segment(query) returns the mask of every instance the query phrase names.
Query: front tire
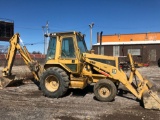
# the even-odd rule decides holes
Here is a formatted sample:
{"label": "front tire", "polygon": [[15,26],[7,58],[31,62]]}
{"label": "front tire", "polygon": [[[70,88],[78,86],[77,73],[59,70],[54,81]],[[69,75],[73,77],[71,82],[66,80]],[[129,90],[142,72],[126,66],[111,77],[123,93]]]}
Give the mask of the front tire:
{"label": "front tire", "polygon": [[69,78],[65,71],[63,69],[56,67],[52,67],[50,68],[43,72],[43,73],[40,79],[40,85],[41,89],[45,96],[54,98],[58,98],[63,96],[67,91],[69,87]]}
{"label": "front tire", "polygon": [[99,81],[95,84],[94,89],[94,93],[96,97],[99,101],[105,102],[109,102],[113,101],[117,93],[117,89],[115,85],[111,80],[107,79],[103,79]]}

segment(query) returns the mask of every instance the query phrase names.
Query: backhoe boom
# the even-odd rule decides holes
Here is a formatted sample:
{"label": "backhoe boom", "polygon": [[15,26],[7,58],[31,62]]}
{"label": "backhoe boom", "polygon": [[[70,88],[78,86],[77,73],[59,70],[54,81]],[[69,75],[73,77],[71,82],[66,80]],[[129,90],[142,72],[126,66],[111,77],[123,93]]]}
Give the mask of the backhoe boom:
{"label": "backhoe boom", "polygon": [[[14,81],[15,76],[11,73],[13,65],[17,51],[19,52],[26,65],[27,65],[33,74],[35,80],[36,79],[38,82],[40,78],[39,77],[42,71],[42,69],[40,65],[37,61],[32,60],[32,58],[31,58],[27,49],[25,46],[21,46],[20,43],[20,36],[18,33],[16,34],[11,38],[9,42],[10,42],[10,44],[7,55],[6,56],[6,62],[7,62],[6,66],[2,71],[3,78],[1,78],[0,85],[0,87],[4,88],[6,86],[12,82]],[[11,77],[12,79],[12,80],[10,79]]]}

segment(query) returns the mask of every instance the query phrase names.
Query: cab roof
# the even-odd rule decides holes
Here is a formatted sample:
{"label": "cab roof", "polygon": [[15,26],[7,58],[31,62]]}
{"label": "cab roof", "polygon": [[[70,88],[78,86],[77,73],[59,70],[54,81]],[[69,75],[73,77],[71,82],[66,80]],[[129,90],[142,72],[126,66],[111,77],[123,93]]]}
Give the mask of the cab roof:
{"label": "cab roof", "polygon": [[60,36],[74,34],[72,35],[76,34],[79,35],[83,35],[81,32],[71,31],[67,32],[57,32],[49,33],[44,35],[45,37],[54,36]]}

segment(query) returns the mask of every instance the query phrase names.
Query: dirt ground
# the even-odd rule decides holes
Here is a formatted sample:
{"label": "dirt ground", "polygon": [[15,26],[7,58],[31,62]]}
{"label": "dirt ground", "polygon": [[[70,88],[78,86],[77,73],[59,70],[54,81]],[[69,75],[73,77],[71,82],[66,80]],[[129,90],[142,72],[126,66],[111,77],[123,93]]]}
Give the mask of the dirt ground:
{"label": "dirt ground", "polygon": [[[134,96],[122,87],[119,88],[119,91],[114,101],[112,102],[100,102],[96,100],[93,91],[93,86],[89,86],[83,90],[70,89],[64,97],[56,99],[50,98],[45,97],[35,84],[29,81],[25,81],[23,85],[12,87],[8,87],[0,91],[0,120],[57,120],[160,120],[160,111],[154,110],[146,110]],[[149,67],[137,68],[141,73],[149,79],[154,81],[156,84],[160,85],[160,68],[155,66],[151,66],[153,67]],[[16,74],[21,74],[24,70],[28,71],[26,67],[22,66],[18,67],[14,67],[12,71]]]}

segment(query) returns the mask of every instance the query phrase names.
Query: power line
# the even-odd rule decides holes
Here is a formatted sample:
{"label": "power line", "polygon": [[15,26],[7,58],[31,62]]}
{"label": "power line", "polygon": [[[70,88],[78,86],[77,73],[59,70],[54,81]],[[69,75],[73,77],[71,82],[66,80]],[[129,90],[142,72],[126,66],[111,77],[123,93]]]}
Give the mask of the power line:
{"label": "power line", "polygon": [[[42,30],[42,28],[38,27],[31,27],[19,26],[15,26],[15,28],[27,29],[32,30]],[[54,26],[50,27],[49,26],[48,31],[51,30],[59,30],[64,31],[64,30],[63,26],[62,28],[58,27],[52,27]],[[79,27],[71,27],[75,30],[76,29],[78,29],[86,28],[86,26],[81,26]],[[45,27],[45,26],[44,25],[44,27]]]}
{"label": "power line", "polygon": [[15,26],[15,28],[27,29],[32,30],[42,30],[39,28],[27,27],[19,27]]}
{"label": "power line", "polygon": [[23,45],[34,45],[41,44],[45,44],[43,42],[41,43],[28,43]]}

